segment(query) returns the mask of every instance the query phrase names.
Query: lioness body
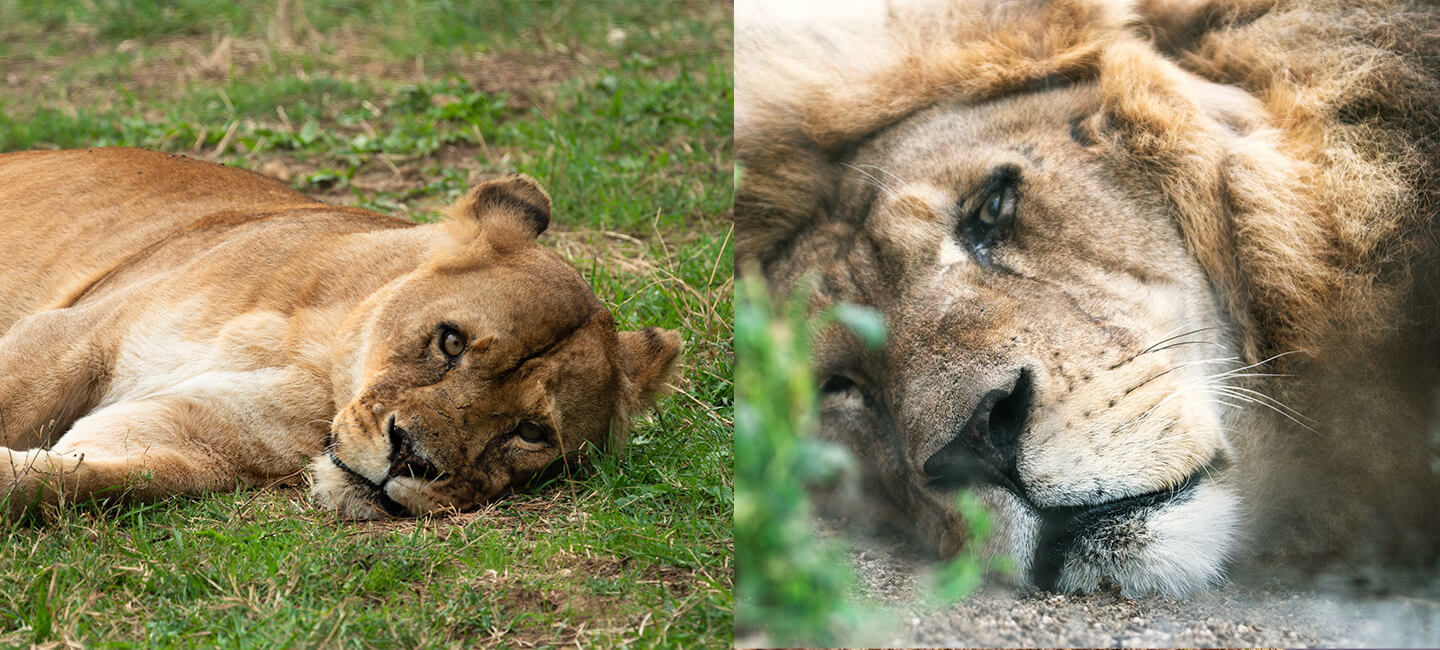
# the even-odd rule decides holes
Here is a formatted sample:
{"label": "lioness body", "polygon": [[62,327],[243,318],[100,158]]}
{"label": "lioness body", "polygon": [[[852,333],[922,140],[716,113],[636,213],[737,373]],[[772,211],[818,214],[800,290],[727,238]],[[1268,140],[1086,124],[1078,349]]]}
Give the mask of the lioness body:
{"label": "lioness body", "polygon": [[[545,226],[526,223],[538,187],[526,180],[482,185],[447,223],[419,225],[364,210],[327,206],[253,173],[134,148],[0,155],[0,250],[8,261],[0,271],[0,405],[3,445],[11,450],[9,468],[0,467],[0,486],[10,485],[12,510],[37,499],[78,498],[109,491],[144,498],[231,488],[294,474],[315,458],[319,501],[355,516],[472,506],[510,486],[499,478],[456,477],[466,469],[434,467],[443,462],[485,464],[478,450],[465,459],[444,457],[486,428],[472,411],[479,401],[497,416],[533,419],[555,431],[553,457],[573,452],[582,439],[602,446],[612,417],[623,425],[624,390],[640,399],[635,385],[623,386],[626,349],[614,336],[613,322],[570,266],[530,240]],[[385,341],[402,336],[433,337],[429,321],[403,333],[386,331],[390,312],[421,313],[444,309],[434,320],[464,333],[466,357],[448,357],[424,380],[402,380],[422,358],[398,358]],[[519,388],[496,378],[460,378],[495,360],[515,375],[515,361],[586,346],[585,381],[566,377],[565,387]],[[434,474],[407,488],[398,510],[392,500],[412,451]],[[515,403],[524,390],[541,390],[552,403]],[[412,396],[431,385],[449,384],[443,399]],[[590,393],[593,404],[565,404],[565,390]],[[540,469],[502,461],[519,479]],[[421,419],[424,410],[449,411],[439,424]],[[447,481],[455,487],[443,495],[417,493]],[[359,401],[375,412],[356,422]],[[388,423],[375,423],[382,410],[392,416]],[[523,332],[510,319],[527,318]]]}
{"label": "lioness body", "polygon": [[1015,559],[1023,578],[1046,587],[1087,592],[1113,580],[1128,594],[1185,594],[1218,580],[1246,537],[1261,554],[1289,547],[1314,557],[1383,555],[1433,567],[1440,529],[1440,442],[1434,436],[1440,237],[1440,12],[1423,3],[1315,1],[973,2],[904,3],[874,12],[875,23],[793,39],[773,27],[737,31],[737,153],[746,170],[737,193],[737,253],[782,290],[805,286],[817,308],[843,301],[869,305],[885,315],[890,334],[883,351],[870,351],[838,327],[818,336],[813,364],[824,385],[820,433],[854,449],[863,469],[861,495],[883,497],[890,518],[948,554],[966,543],[969,528],[953,507],[956,489],[973,490],[997,515],[991,549]]}

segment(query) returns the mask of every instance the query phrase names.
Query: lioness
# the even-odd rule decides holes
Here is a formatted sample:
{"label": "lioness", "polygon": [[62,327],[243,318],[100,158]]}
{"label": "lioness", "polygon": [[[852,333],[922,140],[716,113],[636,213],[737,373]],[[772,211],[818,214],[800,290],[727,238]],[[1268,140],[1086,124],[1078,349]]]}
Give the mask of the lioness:
{"label": "lioness", "polygon": [[251,172],[145,150],[117,148],[0,154],[0,329],[0,492],[12,517],[36,503],[110,495],[147,499],[251,486],[310,467],[316,502],[347,517],[365,518],[472,509],[591,447],[606,449],[622,442],[627,424],[654,397],[672,371],[681,343],[671,330],[620,331],[582,277],[557,254],[535,243],[552,217],[549,196],[532,178],[516,174],[476,185],[440,223],[421,225],[360,209],[327,206]]}
{"label": "lioness", "polygon": [[837,29],[762,23],[737,26],[737,150],[744,172],[737,196],[737,255],[782,291],[805,283],[817,310],[842,300],[872,306],[886,316],[890,339],[875,353],[837,327],[816,341],[813,367],[823,385],[821,434],[850,446],[863,464],[861,493],[885,499],[889,517],[947,554],[964,545],[968,529],[954,508],[956,490],[973,489],[999,519],[991,550],[1012,557],[1022,578],[1048,588],[1087,592],[1111,580],[1127,594],[1183,595],[1218,581],[1231,557],[1288,548],[1307,559],[1371,556],[1413,561],[1434,571],[1440,516],[1433,414],[1440,357],[1440,231],[1440,15],[1432,5],[1394,1],[1309,0],[1104,2],[979,0],[918,7],[899,4]]}

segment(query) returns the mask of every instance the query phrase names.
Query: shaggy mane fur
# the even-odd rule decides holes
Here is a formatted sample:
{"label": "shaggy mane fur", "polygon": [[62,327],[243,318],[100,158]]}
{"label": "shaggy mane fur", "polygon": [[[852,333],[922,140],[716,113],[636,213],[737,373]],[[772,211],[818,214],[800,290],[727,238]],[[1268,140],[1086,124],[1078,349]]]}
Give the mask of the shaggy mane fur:
{"label": "shaggy mane fur", "polygon": [[1402,2],[1306,0],[1216,3],[1149,0],[1127,7],[1100,1],[1057,0],[1050,2],[969,2],[957,7],[892,7],[881,25],[799,39],[761,28],[737,33],[737,148],[745,174],[737,193],[738,255],[763,264],[783,254],[789,242],[827,210],[841,161],[869,137],[921,109],[943,102],[972,102],[1064,84],[1095,83],[1101,89],[1104,109],[1078,126],[1094,145],[1122,152],[1168,196],[1191,250],[1218,287],[1252,361],[1298,349],[1316,357],[1381,341],[1409,321],[1434,322],[1435,308],[1402,304],[1433,265],[1440,137],[1440,26],[1434,16]]}

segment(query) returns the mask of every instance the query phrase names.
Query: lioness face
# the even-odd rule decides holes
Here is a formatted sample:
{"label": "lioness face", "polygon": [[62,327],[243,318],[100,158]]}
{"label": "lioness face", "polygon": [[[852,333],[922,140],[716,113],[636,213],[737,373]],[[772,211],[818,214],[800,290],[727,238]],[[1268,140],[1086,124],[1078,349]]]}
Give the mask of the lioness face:
{"label": "lioness face", "polygon": [[318,500],[346,515],[361,518],[467,510],[575,461],[584,447],[611,448],[630,414],[653,395],[668,374],[680,347],[677,335],[667,331],[616,332],[612,315],[599,303],[579,274],[558,255],[535,244],[533,236],[505,225],[484,225],[475,243],[442,253],[375,296],[358,329],[353,397],[335,416],[329,450],[313,464]]}
{"label": "lioness face", "polygon": [[869,440],[892,494],[915,509],[909,515],[948,552],[965,542],[966,526],[953,514],[956,491],[968,487],[983,497],[1000,521],[994,550],[1009,556],[1038,585],[1067,590],[1090,590],[1109,577],[1130,593],[1182,593],[1216,579],[1231,545],[1239,504],[1227,485],[1226,401],[1246,397],[1228,384],[1243,371],[1206,276],[1191,254],[1159,188],[1122,164],[1085,124],[1101,108],[1097,90],[1083,85],[978,104],[943,105],[918,113],[872,137],[847,161],[830,216],[768,271],[783,284],[817,271],[821,301],[848,301],[875,306],[885,315],[891,334],[882,352],[868,352],[843,331],[831,330],[816,343],[816,365],[823,387],[821,430],[838,439]]}

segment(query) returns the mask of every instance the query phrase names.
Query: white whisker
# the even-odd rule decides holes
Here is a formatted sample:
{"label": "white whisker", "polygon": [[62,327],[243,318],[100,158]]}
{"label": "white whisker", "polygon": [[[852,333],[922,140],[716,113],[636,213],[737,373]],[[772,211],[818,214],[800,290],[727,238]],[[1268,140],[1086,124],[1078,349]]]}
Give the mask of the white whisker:
{"label": "white whisker", "polygon": [[897,196],[897,192],[874,175],[855,165],[848,163],[842,163],[847,167],[853,169],[858,172],[872,183],[876,187],[886,192],[889,197],[893,198]]}

